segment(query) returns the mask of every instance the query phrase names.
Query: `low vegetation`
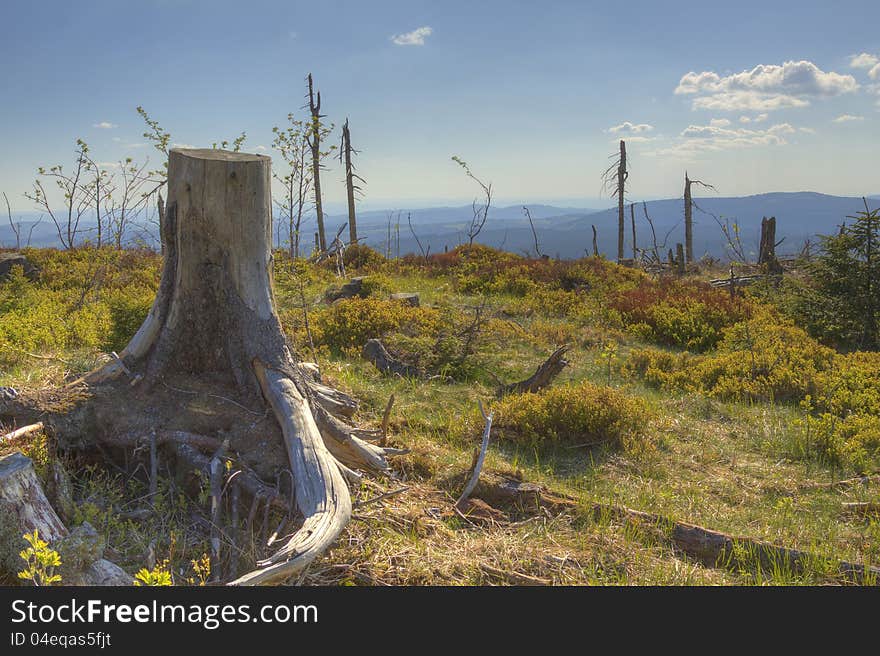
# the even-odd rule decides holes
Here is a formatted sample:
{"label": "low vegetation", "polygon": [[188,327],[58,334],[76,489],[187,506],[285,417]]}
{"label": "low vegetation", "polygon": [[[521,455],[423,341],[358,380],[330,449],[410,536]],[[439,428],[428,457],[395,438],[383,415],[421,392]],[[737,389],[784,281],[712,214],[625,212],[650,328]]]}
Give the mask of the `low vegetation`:
{"label": "low vegetation", "polygon": [[[365,276],[363,295],[328,303],[324,294],[339,283],[333,262],[315,265],[276,253],[275,287],[279,315],[293,347],[309,359],[316,358],[326,379],[364,400],[358,415],[368,426],[381,427],[390,394],[396,399],[386,425],[389,443],[412,451],[394,462],[399,481],[366,481],[355,487],[356,517],[343,541],[302,576],[302,582],[324,584],[457,584],[512,583],[688,584],[819,583],[833,580],[826,563],[833,559],[872,564],[880,561],[880,525],[876,517],[846,514],[842,501],[877,503],[877,484],[834,487],[838,480],[873,474],[880,465],[880,354],[843,345],[841,333],[818,334],[785,298],[790,285],[809,286],[805,279],[734,296],[692,278],[663,280],[595,257],[572,261],[528,259],[475,244],[439,254],[390,260],[362,245],[345,250],[347,276]],[[72,251],[26,250],[40,274],[32,281],[19,269],[0,285],[0,386],[46,391],[123,347],[145,317],[158,284],[160,258],[149,251],[80,248]],[[80,456],[58,453],[43,433],[0,446],[0,454],[23,449],[48,480],[51,462],[64,462],[74,477],[74,524],[87,521],[105,536],[108,550],[143,585],[197,585],[210,579],[210,541],[204,523],[193,519],[193,508],[208,517],[207,480],[189,488],[165,477],[146,512],[132,512],[149,489],[134,460],[116,472],[93,466]],[[638,526],[594,511],[594,504],[628,508],[817,554],[815,566],[797,572],[784,566],[770,568],[746,554],[710,565],[680,553],[664,526]],[[495,413],[485,479],[526,480],[567,501],[532,514],[496,503],[493,516],[448,511],[461,488],[483,428],[476,401]],[[552,386],[538,392],[495,397],[500,385],[528,377],[556,346],[570,344],[569,365]],[[379,338],[397,358],[427,373],[423,380],[384,375],[360,356],[365,341]],[[389,298],[397,290],[420,294],[419,307]],[[260,559],[262,551],[253,545],[240,554],[242,566]]]}

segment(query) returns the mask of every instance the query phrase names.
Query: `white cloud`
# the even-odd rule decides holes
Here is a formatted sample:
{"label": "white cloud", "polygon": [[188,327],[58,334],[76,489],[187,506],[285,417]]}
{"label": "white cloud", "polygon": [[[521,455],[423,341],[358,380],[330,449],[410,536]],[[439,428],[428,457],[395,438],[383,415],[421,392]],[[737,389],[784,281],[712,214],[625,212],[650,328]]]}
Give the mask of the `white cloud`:
{"label": "white cloud", "polygon": [[871,68],[868,73],[869,77],[873,80],[877,80],[880,79],[880,62]]}
{"label": "white cloud", "polygon": [[851,75],[823,71],[812,62],[802,61],[788,61],[781,65],[759,65],[750,70],[722,77],[713,71],[689,72],[682,77],[675,91],[676,95],[694,95],[692,108],[725,111],[771,111],[789,107],[804,107],[809,105],[809,98],[832,97],[855,91],[860,86]]}
{"label": "white cloud", "polygon": [[797,131],[809,134],[816,134],[816,130],[812,128],[806,127],[801,127],[797,129],[799,130]]}
{"label": "white cloud", "polygon": [[787,123],[775,124],[765,129],[752,129],[740,127],[732,128],[728,125],[721,125],[722,121],[714,121],[707,125],[690,125],[681,132],[678,141],[669,147],[648,154],[658,156],[690,157],[706,152],[716,152],[726,150],[756,147],[783,146],[787,144],[786,136],[797,132],[796,128]]}
{"label": "white cloud", "polygon": [[422,26],[410,32],[401,34],[393,35],[390,40],[395,44],[402,46],[411,46],[409,45],[421,46],[425,44],[425,38],[429,36],[433,33],[433,29],[429,26]]}
{"label": "white cloud", "polygon": [[94,128],[103,129],[113,129],[118,127],[118,125],[107,121],[103,121],[92,125]]}
{"label": "white cloud", "polygon": [[258,145],[255,149],[256,151],[261,152],[265,151],[267,150],[266,146],[262,145]]}
{"label": "white cloud", "polygon": [[634,124],[628,121],[626,121],[621,124],[608,128],[607,133],[629,135],[653,131],[654,127],[648,124]]}
{"label": "white cloud", "polygon": [[785,108],[800,108],[809,106],[809,101],[793,96],[781,94],[766,94],[750,91],[737,91],[709,95],[695,98],[692,104],[693,110],[702,109],[714,111],[760,111],[764,112],[773,111]]}
{"label": "white cloud", "polygon": [[850,56],[850,66],[854,68],[870,69],[880,63],[880,58],[874,55],[863,52],[861,54]]}
{"label": "white cloud", "polygon": [[197,148],[195,145],[183,143],[172,143],[171,146],[173,148],[192,149]]}
{"label": "white cloud", "polygon": [[762,113],[753,117],[745,116],[741,116],[739,119],[740,123],[748,124],[749,123],[760,123],[766,121],[769,115],[766,113]]}
{"label": "white cloud", "polygon": [[711,119],[709,125],[715,127],[725,128],[731,125],[731,121],[727,119],[722,118],[720,119]]}
{"label": "white cloud", "polygon": [[842,114],[831,121],[837,123],[844,123],[849,122],[860,121],[865,120],[863,116],[852,115],[848,114]]}

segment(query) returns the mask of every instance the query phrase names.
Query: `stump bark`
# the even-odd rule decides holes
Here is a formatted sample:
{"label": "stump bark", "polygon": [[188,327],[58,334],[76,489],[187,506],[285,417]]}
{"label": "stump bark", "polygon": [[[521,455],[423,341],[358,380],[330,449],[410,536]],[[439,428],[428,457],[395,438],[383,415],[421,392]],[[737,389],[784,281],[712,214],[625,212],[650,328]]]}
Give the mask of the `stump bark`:
{"label": "stump bark", "polygon": [[[275,309],[273,283],[271,174],[269,157],[214,149],[172,149],[169,154],[167,203],[161,230],[165,264],[157,296],[145,321],[118,358],[78,380],[93,390],[103,390],[104,399],[123,395],[147,415],[139,424],[127,421],[128,432],[185,429],[165,406],[191,392],[183,387],[196,387],[201,397],[225,406],[227,413],[215,412],[217,425],[204,430],[211,418],[198,417],[200,432],[222,432],[252,465],[267,456],[275,438],[288,458],[275,469],[289,469],[293,476],[292,494],[303,520],[302,526],[276,554],[260,562],[257,570],[234,580],[236,584],[276,583],[295,575],[330,547],[351,517],[351,501],[345,478],[358,478],[352,469],[388,473],[387,455],[398,453],[366,442],[374,433],[357,429],[348,422],[358,402],[343,393],[316,381],[311,369],[303,367],[287,343]],[[232,414],[260,416],[268,407],[279,425],[260,443],[235,438],[246,431]],[[194,462],[192,445],[178,444],[178,454],[185,462]]]}

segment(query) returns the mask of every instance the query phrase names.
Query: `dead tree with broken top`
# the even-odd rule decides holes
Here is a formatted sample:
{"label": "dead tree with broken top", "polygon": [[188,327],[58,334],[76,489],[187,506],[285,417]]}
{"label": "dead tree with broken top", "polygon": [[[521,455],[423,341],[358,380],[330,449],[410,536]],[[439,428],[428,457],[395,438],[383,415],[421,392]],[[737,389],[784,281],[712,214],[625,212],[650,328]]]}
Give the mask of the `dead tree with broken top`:
{"label": "dead tree with broken top", "polygon": [[628,176],[626,148],[624,140],[620,140],[619,153],[612,155],[615,159],[602,176],[604,191],[612,190],[610,195],[618,199],[618,238],[617,259],[618,263],[624,259],[625,225],[625,187]]}
{"label": "dead tree with broken top", "polygon": [[[274,553],[258,560],[251,572],[232,572],[230,583],[247,585],[283,582],[300,572],[332,545],[351,518],[352,506],[347,480],[359,480],[361,472],[389,473],[388,456],[400,452],[370,443],[381,438],[379,431],[360,430],[350,421],[358,405],[353,398],[320,382],[287,341],[276,311],[273,290],[271,171],[270,157],[212,149],[173,149],[169,153],[167,203],[161,230],[165,246],[163,272],[155,301],[143,324],[117,357],[54,394],[56,398],[23,396],[0,402],[0,412],[21,423],[41,420],[60,449],[71,451],[94,450],[131,456],[137,447],[158,439],[157,453],[178,463],[181,471],[228,477],[228,470],[212,461],[230,458],[243,502],[251,504],[251,521],[260,507],[277,510],[283,519],[276,535],[288,535]],[[293,480],[288,487],[263,483],[277,479]]]}
{"label": "dead tree with broken top", "polygon": [[693,210],[694,204],[692,198],[692,193],[691,186],[695,184],[714,190],[714,186],[703,182],[699,180],[693,180],[689,179],[687,170],[685,174],[684,199],[685,242],[685,258],[687,265],[694,261],[693,246]]}
{"label": "dead tree with broken top", "polygon": [[363,190],[355,181],[366,184],[365,180],[354,172],[355,168],[352,162],[352,155],[360,152],[352,148],[349,127],[349,119],[346,118],[342,131],[339,159],[344,166],[348,208],[350,244],[358,243],[355,204],[355,193],[362,194]]}
{"label": "dead tree with broken top", "polygon": [[[314,193],[316,217],[318,230],[318,247],[320,251],[327,251],[320,179],[320,172],[322,167],[321,160],[329,153],[320,151],[321,141],[333,128],[323,128],[321,120],[325,115],[320,114],[321,106],[321,95],[319,90],[316,95],[313,86],[312,74],[310,72],[307,77],[308,87],[308,105],[311,116],[311,120],[307,138],[312,157],[312,182]],[[335,144],[330,150],[336,149]]]}
{"label": "dead tree with broken top", "polygon": [[776,217],[763,217],[761,224],[761,235],[759,245],[758,265],[764,267],[769,274],[781,274],[783,270],[776,256],[776,247],[783,241],[776,242]]}

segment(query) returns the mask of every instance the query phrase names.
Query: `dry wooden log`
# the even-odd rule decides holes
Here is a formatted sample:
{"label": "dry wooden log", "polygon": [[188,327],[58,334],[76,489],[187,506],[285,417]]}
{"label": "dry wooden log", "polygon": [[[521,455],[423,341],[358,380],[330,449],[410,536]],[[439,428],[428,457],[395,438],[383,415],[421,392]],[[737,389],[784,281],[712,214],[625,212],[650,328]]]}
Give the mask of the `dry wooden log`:
{"label": "dry wooden log", "polygon": [[[746,558],[745,566],[757,562],[762,568],[787,567],[794,573],[802,573],[811,564],[828,560],[808,552],[775,545],[755,538],[730,535],[722,532],[617,505],[596,503],[591,506],[595,519],[611,518],[641,527],[653,526],[661,528],[676,547],[689,556],[710,567],[728,566],[732,564],[740,564],[739,559]],[[847,581],[862,583],[880,584],[880,567],[869,566],[838,560],[834,565],[839,577]]]}
{"label": "dry wooden log", "polygon": [[[772,544],[752,537],[736,536],[654,514],[612,504],[592,503],[589,508],[596,521],[609,518],[641,528],[660,528],[667,539],[680,551],[709,567],[727,567],[733,565],[753,566],[756,561],[762,568],[770,569],[776,566],[786,566],[796,573],[803,572],[809,564],[828,560],[815,554]],[[494,505],[514,504],[518,507],[533,510],[541,507],[557,509],[575,508],[579,505],[575,499],[550,492],[543,486],[518,480],[492,475],[487,483],[480,486],[478,493]],[[880,584],[880,567],[836,560],[833,565],[841,579],[861,583]],[[744,562],[737,560],[744,557],[752,560]]]}
{"label": "dry wooden log", "polygon": [[481,403],[479,403],[480,412],[485,422],[480,449],[475,461],[472,472],[462,492],[454,505],[456,508],[460,508],[463,503],[469,496],[477,484],[481,472],[488,448],[492,422],[493,418],[493,413],[486,414]]}
{"label": "dry wooden log", "polygon": [[843,503],[843,509],[845,512],[865,517],[875,515],[880,515],[880,503],[876,502],[849,502],[847,503]]}
{"label": "dry wooden log", "polygon": [[536,392],[545,387],[549,386],[553,381],[569,363],[563,356],[570,349],[569,345],[563,345],[551,354],[545,362],[541,364],[533,375],[522,381],[502,386],[497,392],[498,397],[511,393]]}
{"label": "dry wooden log", "polygon": [[19,428],[4,435],[0,436],[0,443],[17,439],[34,433],[42,430],[44,427],[42,421]]}
{"label": "dry wooden log", "polygon": [[392,374],[407,378],[423,378],[424,372],[393,357],[387,350],[380,340],[376,339],[369,339],[365,345],[362,352],[363,357],[372,363],[381,372],[385,374]]}

